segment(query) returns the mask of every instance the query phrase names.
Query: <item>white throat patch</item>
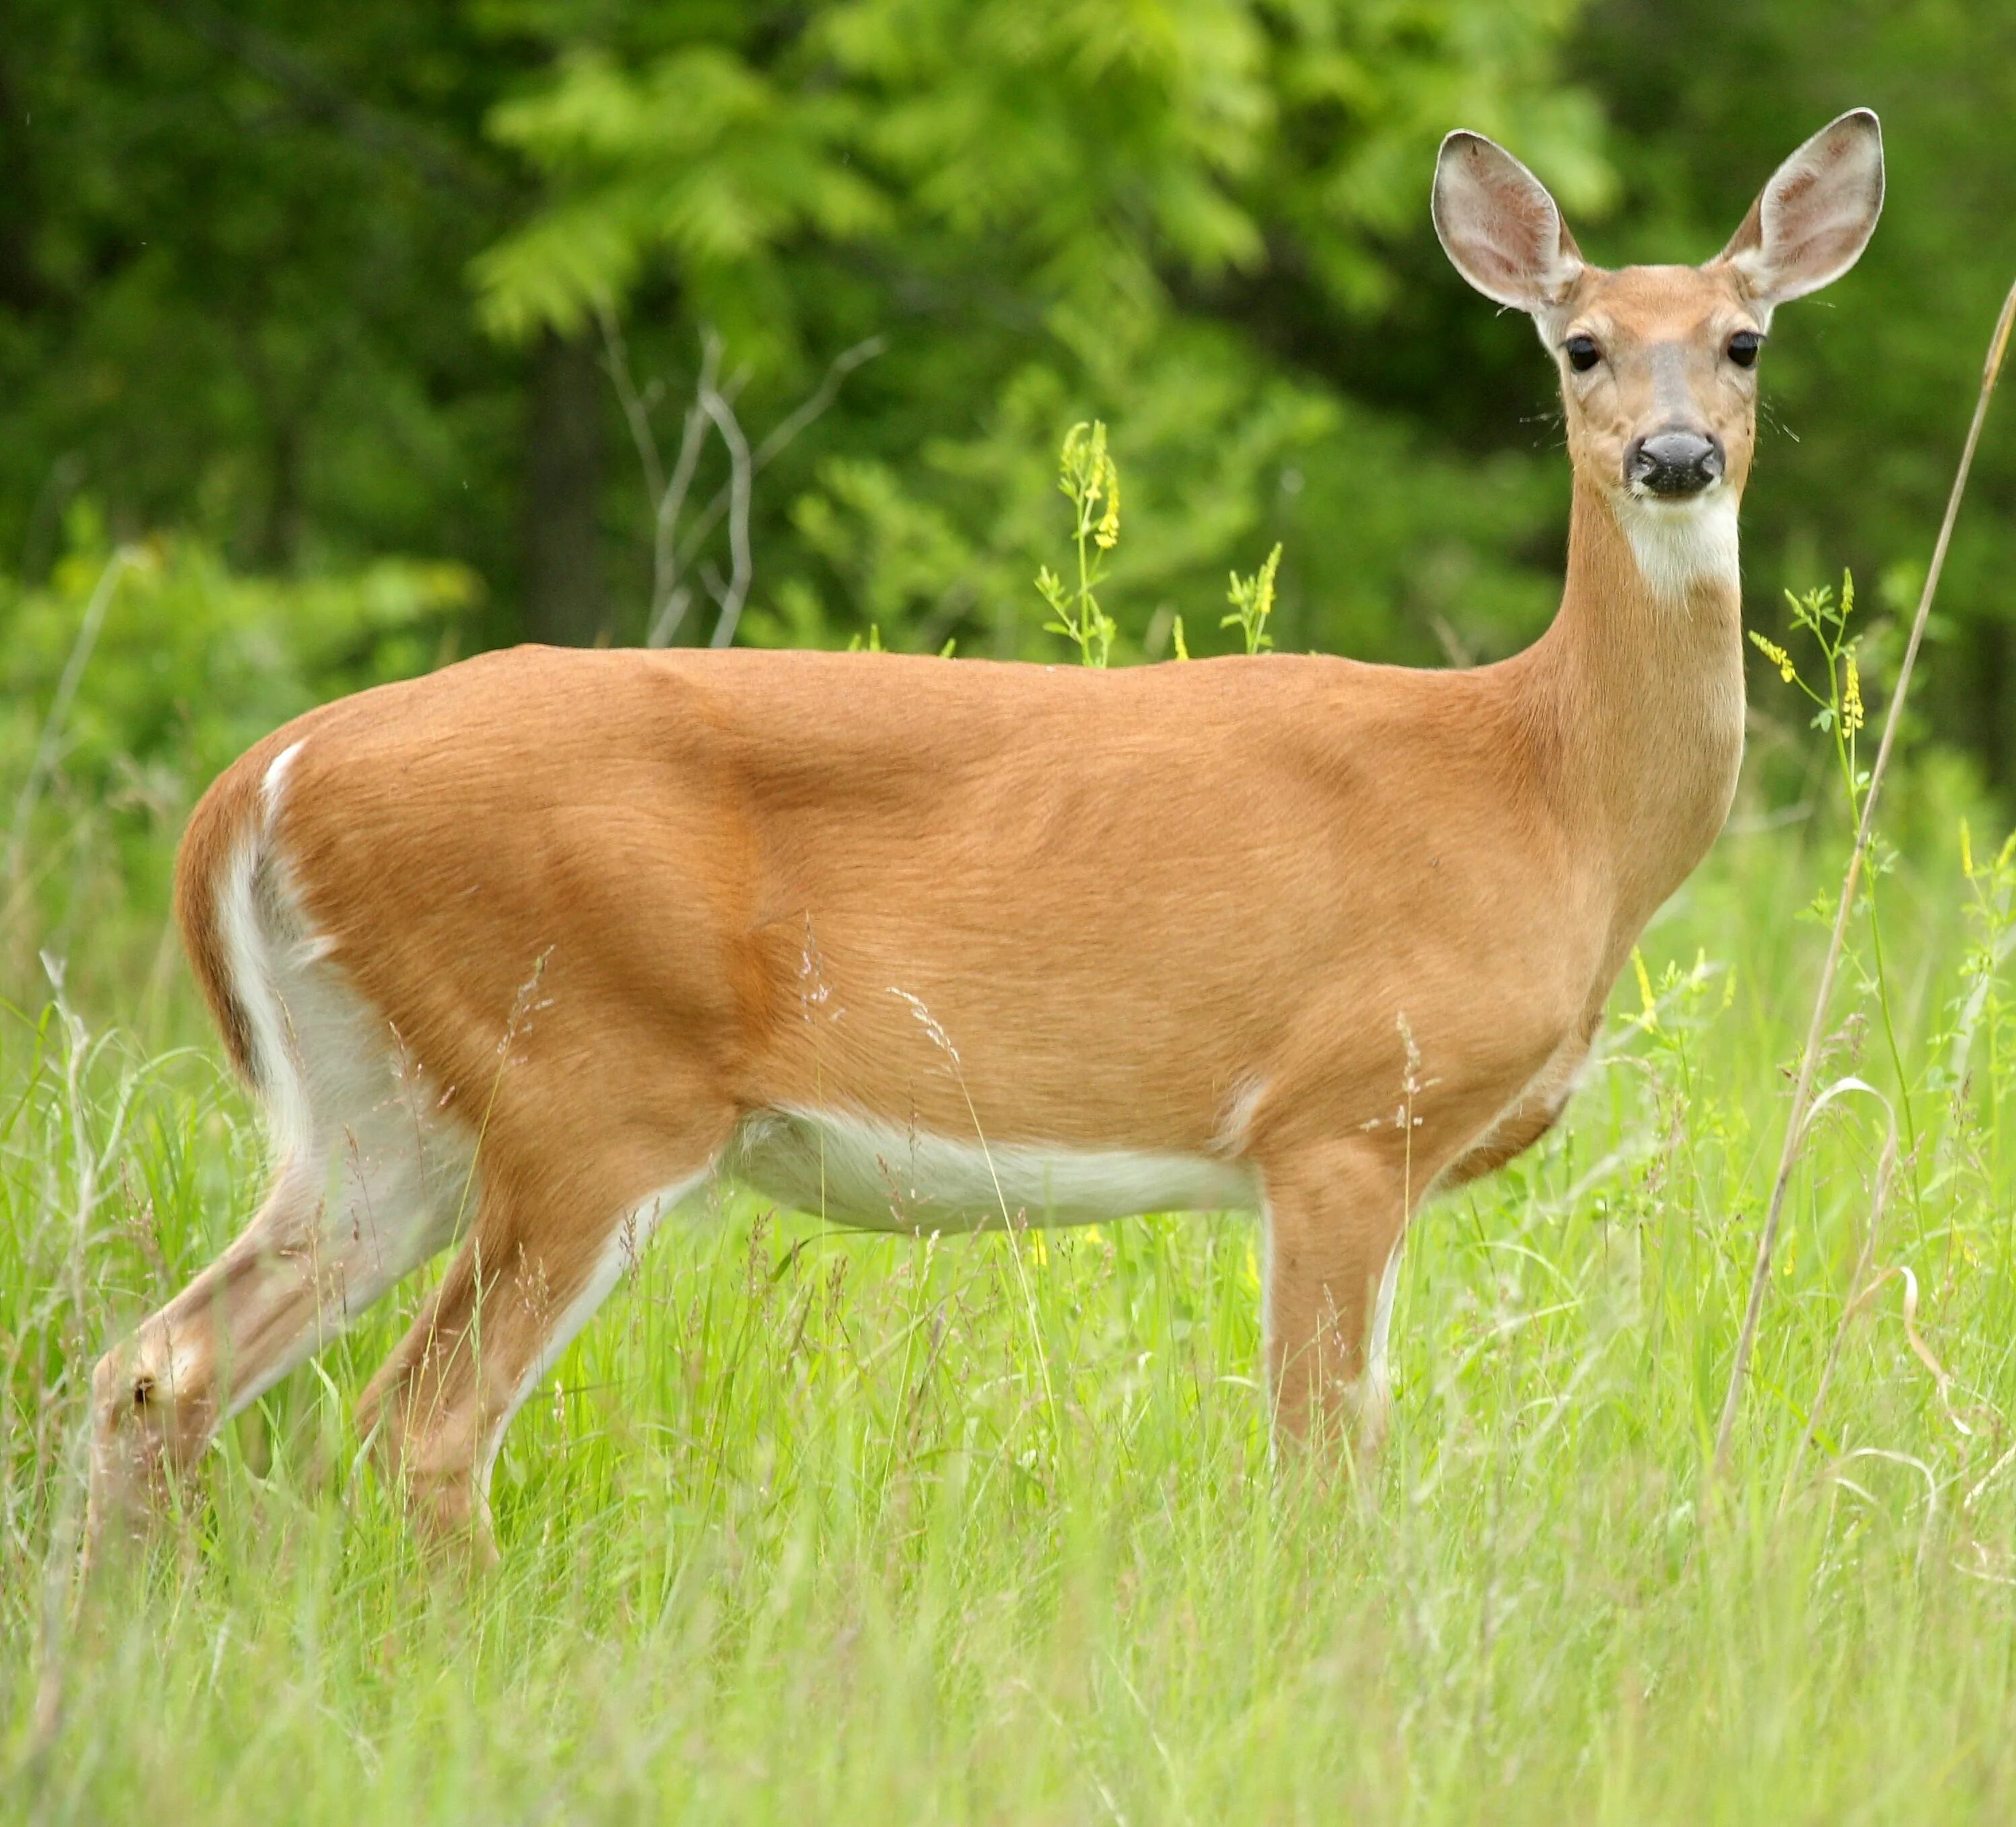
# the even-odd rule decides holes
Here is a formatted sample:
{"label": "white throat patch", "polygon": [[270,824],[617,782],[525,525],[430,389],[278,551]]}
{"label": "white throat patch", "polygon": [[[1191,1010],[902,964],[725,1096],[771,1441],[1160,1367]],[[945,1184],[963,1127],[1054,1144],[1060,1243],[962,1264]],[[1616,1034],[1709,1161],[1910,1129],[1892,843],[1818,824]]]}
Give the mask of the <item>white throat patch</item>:
{"label": "white throat patch", "polygon": [[1626,495],[1617,502],[1618,518],[1648,588],[1655,599],[1682,602],[1695,586],[1703,584],[1723,584],[1733,589],[1740,585],[1740,567],[1737,497],[1723,486],[1702,498],[1687,503],[1659,503]]}

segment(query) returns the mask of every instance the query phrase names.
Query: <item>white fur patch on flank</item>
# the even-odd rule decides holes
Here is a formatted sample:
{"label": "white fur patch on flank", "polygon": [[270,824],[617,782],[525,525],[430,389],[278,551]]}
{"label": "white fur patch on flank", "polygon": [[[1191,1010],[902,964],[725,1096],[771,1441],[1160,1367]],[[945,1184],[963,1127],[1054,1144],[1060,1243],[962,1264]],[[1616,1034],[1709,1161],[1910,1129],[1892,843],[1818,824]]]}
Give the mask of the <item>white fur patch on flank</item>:
{"label": "white fur patch on flank", "polygon": [[1243,1080],[1226,1106],[1214,1140],[1214,1149],[1219,1153],[1231,1156],[1243,1153],[1250,1139],[1254,1117],[1267,1088],[1264,1080],[1255,1077]]}
{"label": "white fur patch on flank", "polygon": [[1740,587],[1740,557],[1737,499],[1726,486],[1718,486],[1705,496],[1687,502],[1660,502],[1626,495],[1618,503],[1618,518],[1649,589],[1657,599],[1682,602],[1695,587],[1705,584]]}
{"label": "white fur patch on flank", "polygon": [[250,1027],[259,1091],[279,1175],[268,1203],[285,1218],[270,1239],[275,1283],[295,1272],[313,1289],[314,1318],[279,1350],[258,1354],[257,1373],[230,1384],[227,1413],[236,1413],[344,1328],[396,1281],[445,1244],[475,1206],[474,1140],[459,1117],[443,1110],[439,1088],[405,1052],[380,1016],[324,958],[326,948],[309,926],[272,832],[288,764],[299,744],[277,757],[262,785],[260,815],[242,834],[224,862],[214,900],[232,994]]}
{"label": "white fur patch on flank", "polygon": [[312,1127],[287,1005],[277,981],[280,957],[295,933],[275,929],[297,926],[279,879],[282,865],[271,851],[269,833],[279,797],[275,773],[293,752],[291,749],[276,761],[262,786],[260,821],[240,835],[227,857],[215,896],[215,913],[234,998],[250,1030],[252,1057],[276,1155],[291,1155]]}
{"label": "white fur patch on flank", "polygon": [[262,809],[269,822],[276,811],[286,775],[304,743],[298,739],[279,753],[269,765],[262,779],[261,789]]}
{"label": "white fur patch on flank", "polygon": [[1251,1209],[1258,1203],[1255,1178],[1243,1165],[1204,1156],[1024,1142],[985,1144],[909,1130],[874,1117],[833,1110],[776,1109],[746,1121],[727,1158],[731,1169],[766,1196],[806,1212],[862,1228],[920,1233],[1090,1223],[1150,1212]]}

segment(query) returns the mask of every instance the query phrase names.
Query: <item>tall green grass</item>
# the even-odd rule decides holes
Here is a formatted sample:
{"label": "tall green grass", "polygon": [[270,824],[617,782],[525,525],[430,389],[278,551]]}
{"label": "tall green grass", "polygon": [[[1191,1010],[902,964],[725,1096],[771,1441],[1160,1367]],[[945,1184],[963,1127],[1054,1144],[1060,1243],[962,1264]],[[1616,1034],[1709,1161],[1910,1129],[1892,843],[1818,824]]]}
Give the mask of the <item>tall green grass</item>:
{"label": "tall green grass", "polygon": [[1396,1424],[1385,1458],[1355,1486],[1270,1465],[1259,1389],[1256,1229],[1244,1217],[1170,1217],[1041,1236],[914,1243],[828,1232],[727,1189],[662,1235],[510,1433],[495,1478],[502,1570],[474,1585],[421,1565],[387,1494],[356,1462],[349,1404],[423,1292],[409,1286],[236,1425],[148,1564],[77,1603],[70,1581],[87,1370],[97,1348],[194,1271],[245,1217],[261,1190],[257,1134],[182,992],[154,998],[144,1035],[48,991],[0,1016],[0,1818],[49,1820],[1618,1820],[1993,1819],[2016,1809],[2016,1032],[2007,975],[2016,886],[1953,775],[1930,764],[1899,784],[1881,911],[1899,1082],[1867,950],[1852,955],[1820,1082],[1860,1074],[1913,1121],[1873,1246],[1867,1235],[1886,1119],[1872,1096],[1831,1104],[1796,1178],[1728,1487],[1708,1526],[1697,1505],[1844,835],[1824,813],[1786,818],[1752,796],[1709,864],[1651,928],[1564,1129],[1503,1175],[1429,1207],[1409,1239],[1395,1325]]}

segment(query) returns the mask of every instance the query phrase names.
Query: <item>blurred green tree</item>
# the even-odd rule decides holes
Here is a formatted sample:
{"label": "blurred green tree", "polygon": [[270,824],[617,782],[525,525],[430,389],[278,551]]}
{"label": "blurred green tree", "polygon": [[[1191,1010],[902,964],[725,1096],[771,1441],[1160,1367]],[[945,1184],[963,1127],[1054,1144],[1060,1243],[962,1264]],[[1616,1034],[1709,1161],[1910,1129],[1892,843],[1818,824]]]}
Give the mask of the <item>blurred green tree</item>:
{"label": "blurred green tree", "polygon": [[834,349],[879,334],[887,352],[849,385],[844,430],[762,502],[761,579],[745,629],[759,640],[832,638],[874,621],[898,644],[1017,654],[1051,650],[1031,577],[1061,530],[1049,474],[1064,426],[1103,416],[1129,477],[1134,532],[1114,570],[1124,652],[1158,651],[1175,612],[1211,630],[1228,559],[1286,541],[1279,629],[1284,642],[1433,656],[1436,641],[1489,651],[1530,631],[1549,610],[1559,483],[1516,455],[1475,461],[1439,451],[1406,415],[1355,397],[1351,376],[1382,368],[1418,306],[1388,248],[1421,233],[1435,144],[1458,114],[1517,141],[1574,203],[1600,207],[1607,189],[1591,98],[1553,80],[1552,48],[1573,9],[1556,0],[1435,0],[1404,7],[1359,1],[848,0],[800,9],[659,6],[556,16],[553,76],[496,111],[491,128],[545,180],[546,203],[477,262],[484,318],[504,336],[581,333],[600,311],[623,310],[671,374],[689,372],[697,325],[711,325],[773,413]]}
{"label": "blurred green tree", "polygon": [[[1103,412],[1136,480],[1139,534],[1118,583],[1132,649],[1184,603],[1208,609],[1229,559],[1284,538],[1281,638],[1432,655],[1436,625],[1464,646],[1501,646],[1544,613],[1555,493],[1521,457],[1452,458],[1398,401],[1360,398],[1359,376],[1427,370],[1406,327],[1417,304],[1387,243],[1419,239],[1433,141],[1456,113],[1516,139],[1572,198],[1600,196],[1593,103],[1554,81],[1551,49],[1573,10],[1561,0],[1107,5],[892,0],[806,8],[499,0],[437,9],[279,0],[143,9],[22,0],[0,59],[0,369],[13,433],[0,448],[0,571],[45,572],[66,502],[81,491],[102,502],[116,535],[186,525],[251,569],[327,569],[398,551],[460,559],[485,577],[491,636],[640,637],[650,517],[598,354],[597,304],[623,316],[641,376],[683,394],[711,325],[752,426],[775,423],[841,349],[878,334],[888,349],[761,482],[751,635],[840,639],[878,619],[893,640],[1040,648],[1032,570],[1055,545],[1048,471],[1064,426]],[[721,483],[718,448],[704,464],[700,499]],[[472,333],[469,275],[491,331]]]}
{"label": "blurred green tree", "polygon": [[[1129,531],[1106,590],[1125,657],[1164,651],[1172,619],[1217,638],[1224,574],[1282,543],[1276,640],[1413,660],[1501,653],[1531,635],[1553,603],[1567,500],[1549,376],[1521,321],[1482,308],[1441,260],[1425,207],[1435,141],[1459,121],[1503,138],[1557,187],[1594,258],[1702,257],[1715,250],[1776,159],[1831,113],[1865,101],[1884,112],[1892,165],[1889,216],[1854,279],[1784,321],[1766,397],[1789,436],[1768,435],[1747,539],[1755,610],[1847,562],[1900,598],[1922,563],[1985,329],[2016,250],[2005,208],[2016,23],[1982,7],[1792,1],[1738,17],[1694,0],[471,0],[427,9],[364,0],[16,1],[0,52],[0,575],[45,578],[75,497],[98,503],[113,539],[179,527],[243,570],[333,577],[395,553],[461,563],[484,582],[464,638],[642,638],[654,588],[653,502],[631,433],[649,425],[670,468],[710,329],[720,338],[719,401],[761,443],[846,351],[879,347],[754,480],[745,639],[844,642],[877,624],[889,644],[1013,654],[1056,652],[1031,578],[1065,535],[1053,463],[1067,426],[1103,419],[1128,482]],[[1942,634],[1965,664],[1933,668],[1926,703],[2005,779],[2016,771],[2006,550],[2016,452],[1992,437],[1949,575]],[[710,419],[692,478],[683,577],[730,595],[725,447]],[[634,382],[629,416],[607,370],[614,331]],[[677,638],[707,639],[721,620],[701,596]]]}
{"label": "blurred green tree", "polygon": [[[225,6],[188,0],[137,9],[99,0],[16,0],[0,41],[0,378],[9,434],[0,441],[0,572],[40,580],[59,555],[65,510],[80,493],[99,502],[119,538],[178,526],[221,546],[242,569],[323,571],[401,551],[469,563],[492,582],[502,609],[489,631],[508,636],[520,620],[564,633],[564,610],[533,589],[568,538],[567,475],[540,469],[542,403],[584,386],[562,343],[507,351],[473,330],[466,264],[535,200],[523,171],[484,137],[483,120],[509,85],[538,68],[538,47],[483,28],[471,9],[271,0]],[[589,411],[600,412],[602,383],[588,362]]]}

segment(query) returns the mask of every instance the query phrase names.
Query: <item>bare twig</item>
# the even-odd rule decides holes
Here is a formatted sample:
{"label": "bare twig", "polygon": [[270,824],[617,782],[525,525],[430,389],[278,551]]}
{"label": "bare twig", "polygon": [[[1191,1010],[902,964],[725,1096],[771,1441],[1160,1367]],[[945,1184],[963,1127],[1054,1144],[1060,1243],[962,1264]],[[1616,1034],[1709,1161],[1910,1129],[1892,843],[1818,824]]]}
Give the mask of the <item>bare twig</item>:
{"label": "bare twig", "polygon": [[[671,644],[692,606],[693,588],[681,580],[724,516],[729,520],[731,576],[725,584],[704,570],[700,576],[722,610],[711,644],[725,647],[733,638],[754,572],[749,527],[754,479],[834,402],[848,375],[884,351],[887,340],[878,335],[851,346],[833,358],[819,386],[751,449],[733,408],[740,380],[721,379],[723,345],[711,329],[703,334],[701,363],[693,400],[683,415],[679,445],[668,474],[650,415],[661,390],[657,381],[641,390],[635,383],[625,339],[614,312],[604,304],[596,312],[604,348],[604,365],[615,390],[643,470],[653,515],[653,581],[644,645],[659,649]],[[730,476],[682,534],[688,501],[710,426],[718,433],[729,457]]]}
{"label": "bare twig", "polygon": [[[655,649],[668,646],[676,634],[692,602],[691,590],[679,584],[680,556],[676,535],[704,440],[708,417],[697,399],[683,416],[681,441],[669,479],[665,476],[650,419],[649,401],[634,385],[620,325],[606,306],[597,311],[606,351],[606,363],[643,466],[652,504],[653,528],[653,584],[645,645]],[[711,335],[704,340],[700,387],[704,393],[715,388],[721,347]]]}
{"label": "bare twig", "polygon": [[886,338],[875,335],[841,351],[830,365],[819,388],[773,429],[755,449],[752,468],[758,473],[804,430],[831,407],[847,375],[885,351]]}
{"label": "bare twig", "polygon": [[[759,475],[780,452],[833,404],[846,376],[886,350],[887,339],[877,335],[851,347],[835,357],[818,390],[783,420],[754,448],[751,464],[752,475]],[[724,484],[702,510],[680,547],[680,563],[686,563],[718,523],[730,505],[732,484]]]}
{"label": "bare twig", "polygon": [[[715,592],[720,613],[710,645],[718,649],[731,645],[747,594],[753,572],[750,530],[753,477],[752,453],[730,402],[707,376],[704,368],[696,401],[714,425],[729,455],[731,468],[729,526],[733,574],[725,591]],[[718,347],[710,335],[709,347]]]}
{"label": "bare twig", "polygon": [[1712,1494],[1729,1470],[1733,1433],[1756,1335],[1789,1181],[1806,1127],[1806,1116],[1834,980],[1871,836],[1881,784],[1899,730],[1908,689],[1989,406],[2016,318],[2016,286],[2012,286],[1999,316],[1985,361],[1978,398],[1913,620],[1867,788],[1815,1000],[1764,1226],[1760,1235],[1748,1298],[1732,1365],[1707,1484]]}
{"label": "bare twig", "polygon": [[629,366],[627,344],[617,317],[606,303],[598,302],[595,314],[603,344],[605,370],[610,376],[644,471],[647,491],[655,509],[664,491],[664,477],[655,435],[650,422],[649,410],[661,391],[661,384],[654,379],[646,394],[636,388]]}

